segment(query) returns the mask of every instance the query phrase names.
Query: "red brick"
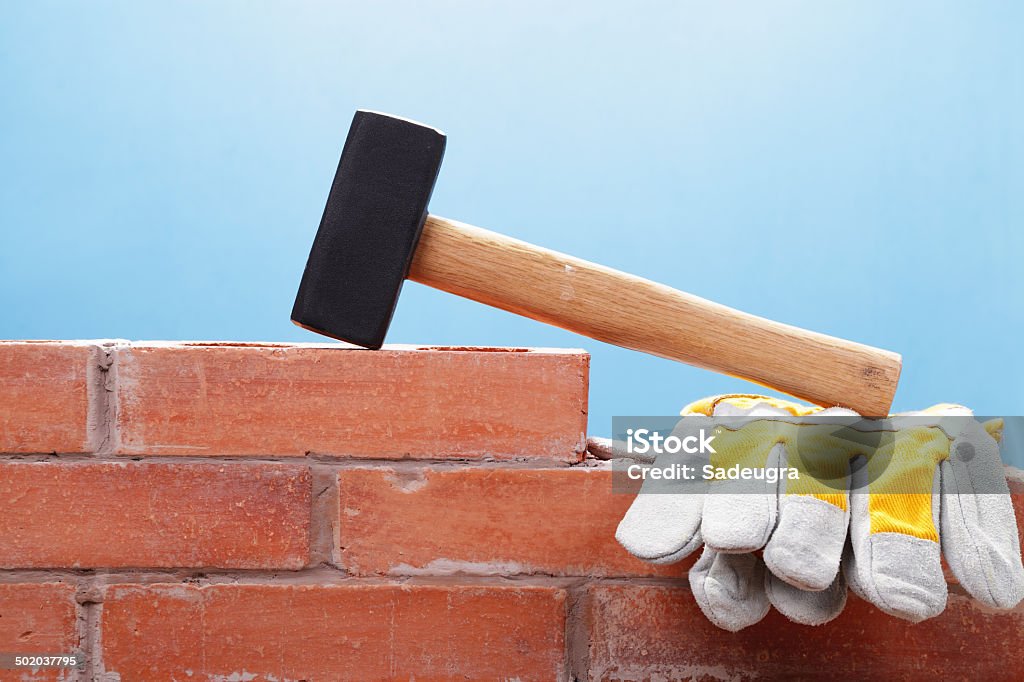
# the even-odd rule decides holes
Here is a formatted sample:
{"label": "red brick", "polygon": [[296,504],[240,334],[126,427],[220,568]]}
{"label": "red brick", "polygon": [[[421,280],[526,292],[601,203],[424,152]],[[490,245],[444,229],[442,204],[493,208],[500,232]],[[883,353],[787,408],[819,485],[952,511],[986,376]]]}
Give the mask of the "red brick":
{"label": "red brick", "polygon": [[311,485],[307,467],[289,464],[46,463],[38,462],[7,462],[0,465],[0,566],[8,568],[53,567],[78,568],[111,567],[156,567],[301,568],[308,559]]}
{"label": "red brick", "polygon": [[451,585],[247,585],[206,586],[160,585],[119,585],[109,588],[102,607],[101,628],[103,670],[119,673],[122,680],[239,679],[255,682],[275,680],[417,680],[480,679],[558,680],[563,676],[565,593],[558,588]]}
{"label": "red brick", "polygon": [[774,611],[759,624],[734,634],[717,629],[703,617],[688,588],[621,584],[591,587],[586,616],[590,631],[589,679],[622,682],[687,679],[799,679],[825,676],[831,680],[894,679],[905,680],[972,679],[1001,680],[1020,679],[1020,649],[1024,631],[1024,606],[1010,613],[994,613],[964,596],[953,594],[943,615],[916,625],[890,617],[852,596],[842,616],[824,627],[796,626]]}
{"label": "red brick", "polygon": [[612,493],[611,470],[586,468],[542,469],[504,468],[426,468],[403,470],[380,468],[349,468],[339,472],[339,543],[344,549],[339,560],[347,570],[361,575],[384,574],[400,575],[458,573],[491,574],[541,573],[559,575],[683,575],[693,560],[667,567],[648,564],[632,557],[614,540],[615,528],[632,500],[632,495]]}
{"label": "red brick", "polygon": [[[71,653],[80,651],[76,622],[75,587],[60,583],[43,583],[39,584],[0,584],[0,652],[33,654],[48,653]],[[36,675],[26,675],[28,671],[0,670],[0,681],[31,680],[60,680],[60,669],[39,670]]]}
{"label": "red brick", "polygon": [[548,351],[417,349],[369,351],[338,346],[197,345],[137,346],[120,350],[117,361],[119,452],[127,454],[258,455],[295,456],[309,452],[335,456],[406,458],[455,458],[540,456],[578,460],[586,425],[588,357],[584,352]]}
{"label": "red brick", "polygon": [[79,453],[92,451],[98,444],[99,435],[96,429],[90,429],[90,383],[99,375],[98,346],[52,342],[0,342],[0,453]]}

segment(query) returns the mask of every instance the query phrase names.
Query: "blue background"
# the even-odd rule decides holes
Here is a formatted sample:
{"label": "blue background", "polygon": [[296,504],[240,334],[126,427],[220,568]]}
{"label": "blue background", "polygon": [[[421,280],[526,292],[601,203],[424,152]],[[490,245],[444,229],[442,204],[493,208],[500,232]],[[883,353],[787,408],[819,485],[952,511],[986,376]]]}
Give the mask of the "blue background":
{"label": "blue background", "polygon": [[[290,307],[353,111],[362,107],[392,112],[437,126],[449,134],[447,157],[431,205],[432,211],[625,270],[767,317],[899,351],[906,359],[897,410],[947,401],[966,403],[983,415],[1024,412],[1024,272],[1024,66],[1024,3],[853,2],[400,3],[23,3],[0,5],[0,338],[321,340],[289,324]],[[592,354],[591,432],[609,433],[612,414],[673,414],[682,404],[706,394],[754,389],[743,382],[609,346],[409,283],[388,338],[392,342],[586,347]]]}

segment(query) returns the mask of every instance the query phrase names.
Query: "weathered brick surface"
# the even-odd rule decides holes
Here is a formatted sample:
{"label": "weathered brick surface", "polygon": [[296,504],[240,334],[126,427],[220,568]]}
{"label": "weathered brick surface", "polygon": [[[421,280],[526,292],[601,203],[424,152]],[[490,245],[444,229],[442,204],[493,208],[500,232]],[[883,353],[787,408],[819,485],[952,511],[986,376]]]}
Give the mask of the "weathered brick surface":
{"label": "weathered brick surface", "polygon": [[338,475],[339,503],[338,532],[342,566],[358,574],[388,574],[399,575],[448,573],[501,574],[543,573],[558,575],[684,575],[693,560],[666,567],[649,564],[633,558],[613,539],[616,527],[632,500],[632,495],[613,494],[610,469],[577,468],[541,469],[465,467],[454,469],[439,468],[403,469],[368,467],[342,470]]}
{"label": "weathered brick surface", "polygon": [[92,451],[98,444],[98,431],[89,428],[89,382],[98,372],[97,347],[84,344],[70,344],[54,342],[0,342],[0,453],[79,453]]}
{"label": "weathered brick surface", "polygon": [[143,455],[301,455],[307,452],[337,456],[404,458],[459,458],[540,456],[578,460],[586,424],[588,356],[583,352],[416,349],[370,351],[331,346],[215,345],[134,346],[120,350],[117,361],[119,453]]}
{"label": "weathered brick surface", "polygon": [[50,567],[88,568],[99,567],[164,567],[301,568],[308,559],[311,485],[308,469],[301,465],[232,463],[209,464],[4,462],[0,467],[0,566],[7,568]]}
{"label": "weathered brick surface", "polygon": [[[0,584],[0,653],[70,653],[81,650],[76,625],[75,589],[72,585],[58,583],[40,583],[36,584]],[[57,680],[62,678],[59,670],[41,670],[34,673],[24,670],[0,670],[0,682],[32,680]]]}
{"label": "weathered brick surface", "polygon": [[842,616],[825,627],[796,626],[774,611],[761,623],[734,634],[717,629],[703,617],[688,588],[622,584],[597,586],[590,589],[586,618],[589,628],[589,680],[629,682],[686,679],[805,679],[855,680],[876,679],[923,680],[957,679],[1020,680],[1020,649],[1024,636],[1024,606],[1011,613],[995,613],[960,595],[951,594],[947,609],[941,616],[914,626],[886,615],[852,596]]}
{"label": "weathered brick surface", "polygon": [[221,585],[202,587],[180,585],[112,586],[105,595],[100,622],[104,671],[118,673],[121,680],[244,680],[258,682],[277,680],[519,680],[559,680],[563,674],[565,594],[559,589],[543,587],[376,585]]}
{"label": "weathered brick surface", "polygon": [[[673,566],[655,567],[630,557],[614,540],[615,529],[633,497],[614,493],[606,467],[564,466],[577,460],[586,422],[587,356],[579,352],[460,349],[400,349],[372,352],[331,345],[0,342],[0,652],[51,653],[92,648],[96,680],[569,680],[771,679],[1021,679],[1024,606],[1002,615],[974,604],[955,583],[946,614],[916,626],[886,616],[854,597],[840,619],[822,628],[799,627],[774,614],[754,628],[733,635],[710,626],[694,602],[684,575],[695,558]],[[1024,533],[1024,477],[1010,471],[1019,526]],[[0,680],[85,679],[81,676],[0,671]]]}

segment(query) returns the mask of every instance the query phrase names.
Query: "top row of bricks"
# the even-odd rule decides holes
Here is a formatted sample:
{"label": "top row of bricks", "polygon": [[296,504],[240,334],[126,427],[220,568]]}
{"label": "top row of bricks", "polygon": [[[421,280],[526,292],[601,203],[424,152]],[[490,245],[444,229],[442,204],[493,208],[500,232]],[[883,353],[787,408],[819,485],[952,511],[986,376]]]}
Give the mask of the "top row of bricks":
{"label": "top row of bricks", "polygon": [[391,347],[376,352],[324,344],[135,343],[120,341],[31,342],[0,341],[0,452],[18,454],[45,453],[95,453],[140,456],[254,456],[261,457],[320,456],[399,459],[509,459],[534,457],[578,462],[583,453],[586,427],[589,355],[579,350]]}

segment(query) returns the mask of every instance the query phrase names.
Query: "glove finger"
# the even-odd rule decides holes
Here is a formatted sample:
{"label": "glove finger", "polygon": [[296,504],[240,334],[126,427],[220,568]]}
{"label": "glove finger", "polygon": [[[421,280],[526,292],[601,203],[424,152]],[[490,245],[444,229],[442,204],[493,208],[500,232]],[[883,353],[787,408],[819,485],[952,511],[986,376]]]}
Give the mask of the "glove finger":
{"label": "glove finger", "polygon": [[849,591],[853,593],[864,601],[870,601],[867,595],[867,592],[859,582],[856,569],[851,540],[848,537],[843,553],[841,564],[841,574],[843,575]]}
{"label": "glove finger", "polygon": [[765,568],[763,562],[754,554],[728,554],[720,553],[706,546],[700,558],[689,573],[689,580],[696,602],[708,619],[719,628],[733,632],[741,630],[762,620],[769,610],[770,606],[765,589]]}
{"label": "glove finger", "polygon": [[838,574],[848,526],[849,511],[833,504],[811,496],[787,496],[780,501],[780,518],[778,527],[767,544],[764,553],[764,560],[771,572],[780,579],[802,590],[815,591],[828,589]]}
{"label": "glove finger", "polygon": [[619,524],[615,536],[619,543],[631,554],[645,561],[660,564],[674,563],[688,556],[702,544],[700,529],[704,494],[645,493],[641,492],[635,499]]}
{"label": "glove finger", "polygon": [[[762,475],[762,478],[712,480],[708,485],[709,496],[705,503],[702,536],[708,546],[727,553],[745,553],[763,548],[777,522],[779,482]],[[778,469],[782,445],[776,442],[776,426],[771,418],[789,416],[787,409],[764,402],[749,406],[735,405],[726,399],[716,405],[713,413],[722,428],[716,429],[715,452],[709,460],[716,470],[728,473],[735,466],[736,472]],[[736,418],[730,427],[729,418]]]}
{"label": "glove finger", "polygon": [[1011,609],[1024,599],[1024,567],[1022,563],[1016,521],[997,442],[980,423],[971,418],[950,449],[949,458],[941,464],[941,496],[940,533],[942,550],[951,570],[965,590],[975,598],[994,608]]}
{"label": "glove finger", "polygon": [[818,591],[802,590],[780,579],[769,571],[765,577],[765,589],[771,605],[793,622],[808,625],[820,625],[835,619],[844,609],[847,599],[847,588],[846,581],[842,573],[838,572],[833,581],[826,589]]}
{"label": "glove finger", "polygon": [[[699,476],[691,480],[675,480],[649,477],[644,479],[641,489],[617,527],[616,539],[628,552],[645,561],[660,564],[675,563],[695,551],[703,542],[700,530],[707,483]],[[652,466],[664,470],[671,470],[674,465],[689,465],[700,471],[699,462],[692,456],[682,453],[670,454],[659,455]],[[685,437],[687,432],[704,427],[706,421],[696,417],[688,417],[681,420],[673,433]]]}
{"label": "glove finger", "polygon": [[[763,548],[770,537],[777,520],[778,490],[779,483],[765,476],[760,479],[744,480],[740,478],[713,481],[709,484],[701,530],[704,541],[708,546],[725,553],[747,553]],[[771,449],[766,459],[759,462],[749,458],[740,458],[736,460],[740,467],[764,468],[765,472],[778,469],[782,444],[776,444]],[[731,453],[721,453],[726,456],[716,466],[723,468],[731,459]]]}
{"label": "glove finger", "polygon": [[[915,623],[936,616],[945,609],[947,591],[937,533],[938,513],[937,495],[939,483],[937,456],[919,442],[920,429],[914,434],[897,433],[892,443],[876,451],[863,466],[854,466],[852,475],[850,533],[852,550],[847,571],[852,574],[850,581],[859,595],[886,613]],[[932,492],[905,492],[925,488],[920,478],[931,473]],[[940,432],[926,434],[929,438],[944,439],[944,447],[948,449],[948,439]],[[907,464],[920,464],[914,472],[907,468]]]}
{"label": "glove finger", "polygon": [[[779,522],[764,550],[764,560],[769,570],[780,579],[801,590],[822,591],[830,589],[838,575],[849,524],[849,458],[846,452],[836,449],[832,440],[811,438],[799,442],[793,441],[783,451],[781,465],[784,469],[795,468],[800,474],[797,480],[782,479],[780,483]],[[812,427],[826,433],[833,428],[823,423],[823,429]]]}

